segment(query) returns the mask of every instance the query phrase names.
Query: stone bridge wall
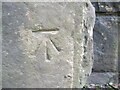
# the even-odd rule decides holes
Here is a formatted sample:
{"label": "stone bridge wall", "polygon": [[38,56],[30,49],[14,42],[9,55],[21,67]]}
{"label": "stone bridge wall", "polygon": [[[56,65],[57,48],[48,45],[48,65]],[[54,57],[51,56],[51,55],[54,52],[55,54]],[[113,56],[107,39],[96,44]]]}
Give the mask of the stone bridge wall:
{"label": "stone bridge wall", "polygon": [[118,29],[120,32],[120,2],[94,2],[92,3],[95,8],[96,12],[96,21],[94,29],[94,62],[93,71],[98,72],[113,72],[117,71],[118,63],[118,37],[119,39],[118,34]]}

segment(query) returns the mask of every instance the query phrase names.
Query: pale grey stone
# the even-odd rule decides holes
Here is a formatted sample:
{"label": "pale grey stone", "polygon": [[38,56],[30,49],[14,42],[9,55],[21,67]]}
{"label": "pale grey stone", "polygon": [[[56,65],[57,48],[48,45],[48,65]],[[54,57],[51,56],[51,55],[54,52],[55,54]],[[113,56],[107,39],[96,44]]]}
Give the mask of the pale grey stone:
{"label": "pale grey stone", "polygon": [[65,2],[59,3],[50,3],[3,3],[3,59],[3,88],[14,88],[12,87],[19,88],[23,87],[26,88],[63,88],[82,87],[85,83],[87,78],[91,72],[93,61],[92,57],[93,55],[93,45],[92,43],[93,39],[92,37],[93,33],[92,28],[93,30],[95,16],[94,9],[90,2],[82,3],[69,3]]}

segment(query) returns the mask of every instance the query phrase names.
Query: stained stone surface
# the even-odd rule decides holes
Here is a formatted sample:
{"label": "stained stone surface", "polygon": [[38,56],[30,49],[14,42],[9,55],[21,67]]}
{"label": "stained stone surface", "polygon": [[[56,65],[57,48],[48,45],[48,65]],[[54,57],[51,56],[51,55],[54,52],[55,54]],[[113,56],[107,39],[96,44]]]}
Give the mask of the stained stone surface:
{"label": "stained stone surface", "polygon": [[117,71],[118,61],[118,30],[119,28],[118,23],[119,17],[115,16],[99,16],[96,18],[96,22],[94,30],[94,61],[95,59],[93,69],[95,71],[104,72],[102,71],[106,72],[104,71],[110,71],[112,72]]}
{"label": "stained stone surface", "polygon": [[93,63],[93,37],[92,39],[93,33],[93,29],[95,18],[94,8],[92,6],[90,2],[78,3],[69,3],[65,2],[57,3],[20,3],[15,3],[7,2],[2,4],[2,20],[3,28],[2,32],[3,36],[2,53],[3,57],[2,58],[3,62],[2,66],[3,70],[2,85],[3,88],[22,88],[20,87],[29,88],[53,88],[60,87],[58,88],[65,87],[63,88],[82,87],[85,83],[87,78],[91,72],[91,70]]}
{"label": "stained stone surface", "polygon": [[93,72],[87,80],[89,82],[86,84],[90,85],[103,86],[105,86],[105,84],[109,84],[108,83],[113,85],[113,84],[117,86],[118,84],[118,73],[116,72],[102,72],[104,73],[98,72]]}
{"label": "stained stone surface", "polygon": [[95,8],[95,11],[98,12],[106,12],[104,13],[113,12],[120,12],[120,1],[118,0],[117,1],[109,2],[103,2],[105,1],[99,2],[94,2],[92,3]]}
{"label": "stained stone surface", "polygon": [[93,71],[98,72],[116,72],[118,67],[118,60],[119,62],[118,57],[119,56],[118,53],[119,53],[118,46],[119,42],[118,44],[119,35],[118,37],[119,34],[118,34],[120,26],[119,24],[120,22],[120,2],[94,2],[92,3],[95,8],[97,18],[96,16],[96,22],[94,30],[94,60]]}
{"label": "stained stone surface", "polygon": [[94,30],[94,60],[93,71],[98,72],[113,72],[117,71],[118,65],[118,60],[119,62],[118,57],[119,56],[118,53],[119,53],[118,46],[118,42],[119,36],[118,32],[120,27],[119,22],[120,24],[120,2],[94,2],[92,3],[95,8],[97,18],[96,16],[96,22]]}

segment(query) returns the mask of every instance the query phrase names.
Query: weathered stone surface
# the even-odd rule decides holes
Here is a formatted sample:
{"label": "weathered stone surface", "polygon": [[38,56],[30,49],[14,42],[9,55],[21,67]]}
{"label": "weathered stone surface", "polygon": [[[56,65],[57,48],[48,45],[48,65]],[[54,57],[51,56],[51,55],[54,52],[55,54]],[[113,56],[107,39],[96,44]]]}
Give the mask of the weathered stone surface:
{"label": "weathered stone surface", "polygon": [[116,71],[117,71],[118,63],[118,31],[120,27],[118,24],[119,22],[119,17],[115,16],[97,16],[96,21],[96,23],[94,29],[94,60],[93,71],[101,72],[106,71],[111,71],[109,72]]}
{"label": "weathered stone surface", "polygon": [[3,33],[3,59],[2,57],[3,63],[3,83],[2,81],[3,88],[11,88],[15,87],[20,88],[20,87],[29,88],[40,88],[51,87],[49,88],[56,87],[82,87],[85,83],[87,78],[91,72],[93,62],[92,57],[93,53],[92,37],[94,22],[95,17],[94,10],[90,2],[85,3],[3,3]]}
{"label": "weathered stone surface", "polygon": [[93,72],[87,80],[87,84],[90,85],[94,85],[92,84],[100,86],[104,86],[104,85],[109,83],[110,84],[116,84],[117,87],[118,84],[118,73],[117,72],[115,73],[111,72],[107,72],[103,73],[105,72],[101,73],[103,72],[97,73],[98,72]]}
{"label": "weathered stone surface", "polygon": [[[120,72],[120,39],[119,37],[118,40],[118,72]],[[120,18],[118,18],[119,22],[118,23],[118,28],[120,27]],[[119,36],[120,38],[120,29],[118,29],[118,38]],[[120,79],[120,76],[119,77]]]}
{"label": "weathered stone surface", "polygon": [[94,2],[92,3],[95,8],[95,11],[98,12],[106,12],[104,13],[111,12],[120,12],[120,2]]}
{"label": "weathered stone surface", "polygon": [[0,1],[0,54],[1,52],[0,57],[0,90],[2,87],[2,3]]}

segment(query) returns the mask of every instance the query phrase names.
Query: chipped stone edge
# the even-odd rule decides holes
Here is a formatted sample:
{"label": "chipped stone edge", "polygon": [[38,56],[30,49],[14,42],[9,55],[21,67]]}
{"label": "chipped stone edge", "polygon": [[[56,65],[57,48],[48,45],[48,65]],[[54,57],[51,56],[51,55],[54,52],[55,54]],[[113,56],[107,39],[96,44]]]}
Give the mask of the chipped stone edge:
{"label": "chipped stone edge", "polygon": [[[91,42],[90,46],[91,45],[89,48],[87,44],[88,49],[92,50],[90,51],[92,52],[85,55],[84,54],[82,58],[85,58],[83,57],[88,55],[89,56],[90,54],[90,57],[85,59],[88,61],[89,59],[89,65],[85,68],[84,68],[86,73],[83,72],[83,76],[82,78],[83,80],[84,78],[84,82],[82,79],[82,84],[81,87],[83,87],[86,83],[87,78],[88,78],[92,71],[93,61],[94,61],[92,57],[94,57],[93,52],[93,30],[95,23],[95,17],[96,19],[95,13],[95,9],[89,0],[88,2],[87,2],[89,7],[87,8],[91,9],[86,11],[83,13],[83,21],[84,19],[83,24],[82,22],[83,26],[82,24],[83,27],[82,27],[84,31],[83,32],[86,30],[84,25],[86,23],[84,21],[87,21],[88,18],[93,18],[91,19],[93,20],[90,19],[89,22],[91,22],[90,25],[90,27],[87,27],[87,30],[89,31],[86,31],[90,34],[88,34],[89,40],[87,41],[91,41]],[[89,74],[87,76],[85,75],[84,74]],[[83,44],[85,42],[85,38],[84,40]],[[81,70],[84,70],[82,68],[81,66]],[[86,8],[86,6],[83,7]],[[85,36],[85,33],[84,34]]]}

